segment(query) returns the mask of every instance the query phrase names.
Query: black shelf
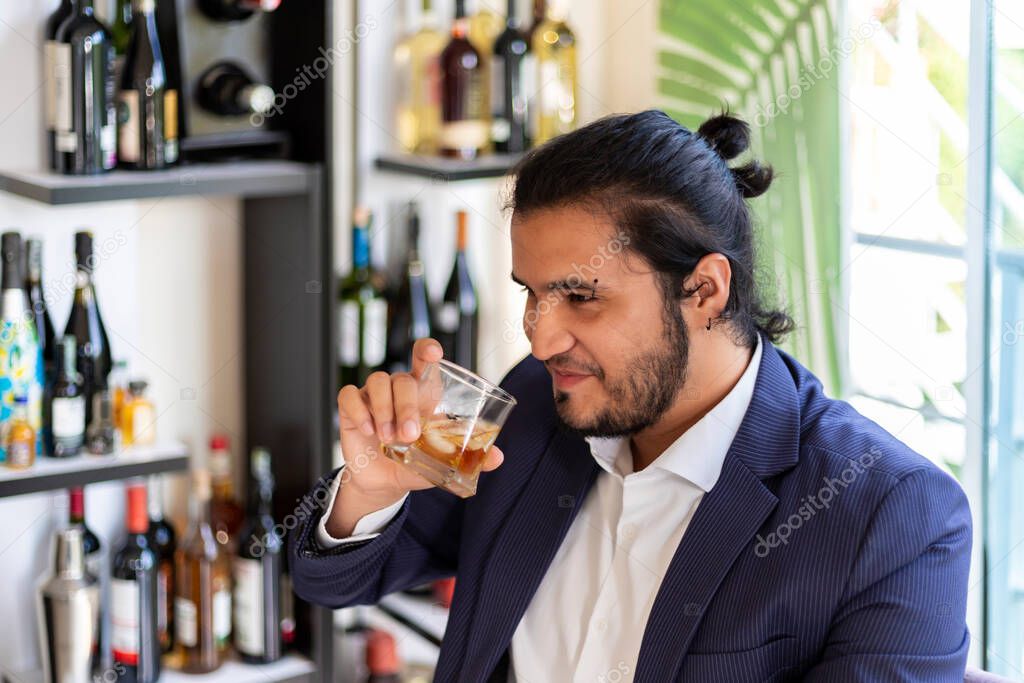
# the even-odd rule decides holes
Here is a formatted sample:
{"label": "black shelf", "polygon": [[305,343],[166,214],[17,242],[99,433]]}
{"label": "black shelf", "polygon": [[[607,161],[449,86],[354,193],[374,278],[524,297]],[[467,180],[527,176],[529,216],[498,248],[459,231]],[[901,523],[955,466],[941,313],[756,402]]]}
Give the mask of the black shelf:
{"label": "black shelf", "polygon": [[132,200],[164,197],[210,195],[235,195],[247,197],[274,197],[300,195],[310,192],[314,182],[320,182],[317,166],[290,161],[274,160],[254,160],[237,162],[192,164],[159,171],[118,171],[96,176],[65,176],[46,171],[0,170],[0,190],[53,205],[61,205],[118,200]]}
{"label": "black shelf", "polygon": [[23,470],[0,468],[0,498],[21,495],[134,477],[185,470],[188,466],[188,450],[183,444],[172,442],[146,447],[133,448],[108,456],[82,455],[66,458],[37,457],[33,466]]}
{"label": "black shelf", "polygon": [[440,182],[448,182],[488,178],[498,178],[507,175],[521,158],[520,154],[495,154],[483,156],[474,160],[464,160],[422,155],[396,153],[381,156],[376,159],[376,167],[382,170],[427,178]]}

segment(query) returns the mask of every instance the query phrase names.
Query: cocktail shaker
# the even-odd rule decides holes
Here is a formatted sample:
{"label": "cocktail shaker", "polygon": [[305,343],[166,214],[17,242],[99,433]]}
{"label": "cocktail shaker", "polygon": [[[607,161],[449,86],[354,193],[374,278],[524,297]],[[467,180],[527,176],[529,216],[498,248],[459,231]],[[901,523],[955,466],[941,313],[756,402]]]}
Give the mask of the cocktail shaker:
{"label": "cocktail shaker", "polygon": [[57,536],[54,564],[54,575],[40,587],[38,600],[40,641],[45,683],[89,683],[99,662],[99,642],[100,590],[98,580],[86,570],[81,529],[72,527],[60,531]]}

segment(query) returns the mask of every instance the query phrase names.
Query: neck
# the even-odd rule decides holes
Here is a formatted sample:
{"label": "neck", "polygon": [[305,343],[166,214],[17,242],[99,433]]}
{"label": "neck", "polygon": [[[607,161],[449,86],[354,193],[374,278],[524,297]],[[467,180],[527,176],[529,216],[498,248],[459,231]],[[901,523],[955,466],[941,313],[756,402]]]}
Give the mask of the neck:
{"label": "neck", "polygon": [[754,349],[735,345],[727,331],[720,329],[707,334],[702,330],[690,332],[686,379],[672,406],[656,423],[632,436],[630,442],[635,473],[643,470],[684,433],[701,419],[731,392],[749,365]]}

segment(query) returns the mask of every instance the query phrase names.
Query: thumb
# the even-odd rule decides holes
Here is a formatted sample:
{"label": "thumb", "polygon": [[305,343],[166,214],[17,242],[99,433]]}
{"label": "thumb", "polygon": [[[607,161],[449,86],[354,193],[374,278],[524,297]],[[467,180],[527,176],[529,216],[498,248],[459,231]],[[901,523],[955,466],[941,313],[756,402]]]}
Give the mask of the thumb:
{"label": "thumb", "polygon": [[486,454],[482,468],[483,471],[491,471],[499,467],[503,463],[504,455],[502,451],[496,446],[492,446]]}

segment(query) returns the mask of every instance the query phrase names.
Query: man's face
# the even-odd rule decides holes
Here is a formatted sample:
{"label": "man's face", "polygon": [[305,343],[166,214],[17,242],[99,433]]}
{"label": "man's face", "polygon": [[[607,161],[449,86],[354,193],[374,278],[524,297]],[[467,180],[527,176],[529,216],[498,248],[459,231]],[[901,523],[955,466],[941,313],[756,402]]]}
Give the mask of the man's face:
{"label": "man's face", "polygon": [[635,433],[657,422],[680,393],[686,376],[688,345],[686,327],[678,301],[667,306],[655,272],[637,255],[627,253],[629,238],[604,214],[577,206],[534,211],[525,217],[514,216],[512,226],[513,278],[527,289],[527,299],[523,324],[535,357],[544,362],[552,377],[556,408],[563,425],[582,436],[623,436]]}

